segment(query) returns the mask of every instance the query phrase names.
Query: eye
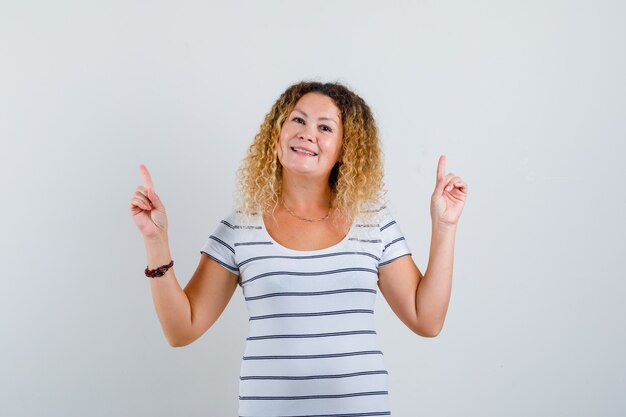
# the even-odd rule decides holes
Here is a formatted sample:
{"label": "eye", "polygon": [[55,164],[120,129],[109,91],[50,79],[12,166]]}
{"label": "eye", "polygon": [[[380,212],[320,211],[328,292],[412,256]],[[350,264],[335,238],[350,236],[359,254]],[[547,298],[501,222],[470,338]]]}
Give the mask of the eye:
{"label": "eye", "polygon": [[304,122],[305,121],[301,118],[296,116],[296,118],[295,116],[292,120],[297,122],[298,123],[302,122],[303,124]]}
{"label": "eye", "polygon": [[322,130],[326,132],[332,132],[332,130],[329,126],[325,125],[321,125]]}

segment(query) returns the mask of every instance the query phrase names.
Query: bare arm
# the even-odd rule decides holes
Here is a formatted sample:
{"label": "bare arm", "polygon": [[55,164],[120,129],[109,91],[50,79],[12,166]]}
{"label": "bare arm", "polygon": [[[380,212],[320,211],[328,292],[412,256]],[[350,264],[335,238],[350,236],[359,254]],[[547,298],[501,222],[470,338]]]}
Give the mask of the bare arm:
{"label": "bare arm", "polygon": [[435,337],[441,332],[446,316],[451,294],[454,247],[456,226],[448,227],[433,227],[428,267],[423,275],[415,264],[411,256],[404,256],[379,268],[379,287],[385,298],[396,315],[416,334],[426,337]]}
{"label": "bare arm", "polygon": [[[192,278],[184,291],[180,286],[176,278],[173,267],[168,269],[162,277],[149,278],[155,308],[168,343],[173,347],[184,346],[192,342],[202,335],[220,316],[235,290],[238,281],[236,275],[222,267],[206,255],[201,255],[201,260]],[[168,224],[165,206],[154,190],[152,179],[147,167],[143,163],[140,167],[144,180],[144,185],[138,186],[131,200],[130,210],[133,220],[144,237],[144,242],[149,270],[170,263],[171,259],[168,236]]]}
{"label": "bare arm", "polygon": [[441,155],[438,161],[436,186],[431,198],[432,233],[428,266],[423,276],[409,257],[403,257],[379,268],[379,286],[392,308],[405,324],[418,334],[431,337],[438,336],[443,326],[449,304],[451,293],[455,239],[457,226],[467,195],[467,184],[452,172],[445,175],[445,156]]}
{"label": "bare arm", "polygon": [[229,271],[207,255],[202,253],[196,270],[184,290],[190,302],[191,308],[191,330],[187,334],[187,338],[182,340],[182,345],[190,344],[206,332],[218,319],[231,299],[238,284],[238,276]]}
{"label": "bare arm", "polygon": [[[208,330],[221,314],[232,296],[237,285],[237,276],[226,270],[206,255],[201,255],[200,262],[192,278],[183,291],[176,278],[173,266],[161,277],[149,278],[154,305],[164,333],[169,344],[174,347],[184,346],[190,344]],[[168,240],[166,238],[155,240],[144,239],[148,262],[148,268],[153,269],[170,262],[171,258]]]}
{"label": "bare arm", "polygon": [[427,268],[423,278],[419,284],[416,296],[417,315],[422,327],[430,329],[431,334],[435,336],[439,334],[443,326],[450,301],[453,271],[453,263],[456,229],[456,225],[451,227],[433,226],[430,248],[430,254]]}

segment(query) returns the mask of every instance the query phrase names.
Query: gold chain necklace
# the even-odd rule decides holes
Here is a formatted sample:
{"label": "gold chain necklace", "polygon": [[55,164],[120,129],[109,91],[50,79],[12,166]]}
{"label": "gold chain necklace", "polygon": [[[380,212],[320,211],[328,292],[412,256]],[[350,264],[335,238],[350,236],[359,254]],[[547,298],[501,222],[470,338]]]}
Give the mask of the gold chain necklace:
{"label": "gold chain necklace", "polygon": [[301,220],[312,222],[324,220],[329,217],[331,207],[329,206],[328,212],[327,213],[324,217],[316,219],[307,218],[299,216],[292,211],[285,203],[283,198],[281,196],[282,203],[289,213],[295,217]]}

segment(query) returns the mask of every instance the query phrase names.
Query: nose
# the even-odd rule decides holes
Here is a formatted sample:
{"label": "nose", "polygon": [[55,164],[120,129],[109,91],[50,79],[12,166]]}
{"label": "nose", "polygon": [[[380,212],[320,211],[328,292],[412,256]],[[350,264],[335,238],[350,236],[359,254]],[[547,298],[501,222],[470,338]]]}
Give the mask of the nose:
{"label": "nose", "polygon": [[300,131],[298,135],[299,139],[307,140],[311,142],[317,141],[316,140],[315,132],[315,128],[312,124],[308,124],[302,126]]}

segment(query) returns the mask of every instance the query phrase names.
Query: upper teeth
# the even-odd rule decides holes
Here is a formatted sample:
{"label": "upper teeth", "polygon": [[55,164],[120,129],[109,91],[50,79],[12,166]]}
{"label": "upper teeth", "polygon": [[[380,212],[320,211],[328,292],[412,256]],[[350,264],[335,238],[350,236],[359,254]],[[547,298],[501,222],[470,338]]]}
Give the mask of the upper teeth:
{"label": "upper teeth", "polygon": [[307,154],[312,156],[317,155],[314,153],[303,149],[297,148],[292,148],[294,151]]}

